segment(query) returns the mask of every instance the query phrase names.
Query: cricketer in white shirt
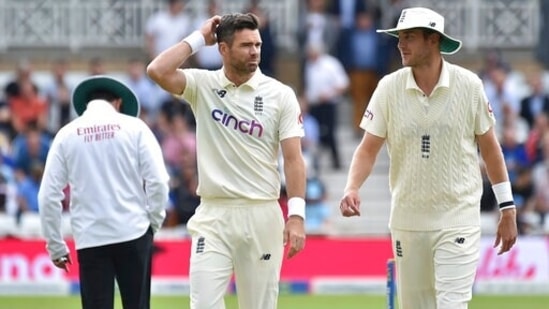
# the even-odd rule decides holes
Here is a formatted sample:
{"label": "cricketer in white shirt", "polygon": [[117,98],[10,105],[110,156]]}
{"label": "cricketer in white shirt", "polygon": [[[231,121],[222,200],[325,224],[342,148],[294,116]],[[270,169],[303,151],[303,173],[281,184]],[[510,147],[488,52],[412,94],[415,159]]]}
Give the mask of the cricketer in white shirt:
{"label": "cricketer in white shirt", "polygon": [[260,200],[271,201],[279,198],[281,184],[277,158],[280,141],[292,137],[302,137],[304,134],[300,108],[293,90],[287,86],[261,73],[258,69],[253,77],[238,88],[224,76],[223,70],[210,71],[195,69],[184,69],[187,85],[182,96],[190,105],[195,115],[197,126],[197,140],[199,185],[197,191],[202,200],[229,199]]}
{"label": "cricketer in white shirt", "polygon": [[[199,178],[198,193],[201,197],[201,203],[187,225],[192,241],[190,264],[190,307],[194,309],[225,309],[224,297],[233,275],[238,293],[239,307],[243,309],[277,309],[278,288],[285,240],[289,243],[288,258],[292,257],[303,249],[305,242],[304,220],[305,216],[305,167],[301,147],[303,132],[300,107],[295,94],[291,88],[265,75],[258,69],[261,49],[258,18],[252,14],[237,13],[212,17],[204,22],[200,31],[195,31],[181,42],[164,51],[149,64],[147,71],[150,77],[164,89],[185,99],[192,108],[196,121],[198,174]],[[179,69],[194,52],[217,43],[225,65],[218,71],[190,69]],[[285,224],[278,200],[280,196],[281,177],[278,171],[278,158],[279,148],[284,156],[284,171],[288,195],[288,219]]]}
{"label": "cricketer in white shirt", "polygon": [[[201,204],[186,226],[193,237],[193,246],[191,254],[191,293],[196,293],[192,300],[210,299],[212,304],[211,308],[217,308],[213,303],[222,300],[234,266],[239,293],[239,302],[245,303],[242,308],[275,308],[277,295],[258,291],[277,291],[283,255],[283,233],[284,223],[278,200],[280,195],[281,179],[278,166],[279,141],[293,137],[300,137],[304,135],[300,109],[296,96],[291,88],[261,73],[258,69],[251,79],[238,87],[228,80],[222,70],[212,71],[187,69],[183,71],[188,82],[182,97],[189,102],[196,118],[197,151],[199,182],[197,191],[201,198]],[[213,267],[218,275],[215,280],[208,274]]]}
{"label": "cricketer in white shirt", "polygon": [[428,8],[417,7],[403,9],[396,28],[378,31],[398,37],[398,46],[404,68],[385,76],[377,85],[360,125],[366,132],[353,157],[344,196],[340,205],[343,216],[360,215],[357,190],[367,177],[382,146],[386,142],[390,161],[389,179],[392,198],[389,224],[397,275],[399,305],[403,309],[432,309],[439,308],[466,309],[471,298],[480,250],[480,201],[483,189],[479,157],[483,160],[495,195],[502,211],[494,243],[501,255],[511,249],[517,236],[515,207],[504,158],[494,129],[495,119],[480,79],[476,74],[464,68],[446,62],[442,55],[456,53],[463,43],[444,33],[444,17]]}

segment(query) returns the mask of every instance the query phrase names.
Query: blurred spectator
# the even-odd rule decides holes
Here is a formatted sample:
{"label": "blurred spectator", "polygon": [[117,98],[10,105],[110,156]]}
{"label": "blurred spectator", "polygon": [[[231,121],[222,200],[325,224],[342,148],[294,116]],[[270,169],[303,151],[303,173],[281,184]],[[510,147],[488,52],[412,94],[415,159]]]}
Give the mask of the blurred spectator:
{"label": "blurred spectator", "polygon": [[[198,68],[210,70],[216,70],[222,68],[222,59],[218,49],[218,45],[215,44],[210,46],[205,46],[199,49],[193,56]],[[209,18],[216,15],[220,15],[219,3],[215,0],[209,0],[206,12],[199,14],[194,24],[193,29],[200,29],[203,23]]]}
{"label": "blurred spectator", "polygon": [[341,159],[339,153],[339,147],[337,137],[337,106],[341,102],[343,94],[347,91],[349,84],[349,79],[342,65],[338,59],[326,53],[323,46],[318,44],[310,44],[307,48],[307,59],[305,63],[305,73],[304,77],[305,93],[306,98],[309,105],[309,113],[318,121],[320,128],[320,138],[321,146],[328,149],[331,155],[332,167],[337,170],[341,168]]}
{"label": "blurred spectator", "polygon": [[198,179],[196,161],[196,149],[184,148],[179,157],[179,164],[171,176],[172,182],[171,191],[172,201],[172,205],[167,211],[167,226],[185,225],[190,218],[194,215],[196,209],[200,203],[200,198],[197,194],[196,191],[198,184]]}
{"label": "blurred spectator", "polygon": [[299,63],[301,64],[300,71],[301,77],[300,91],[304,89],[305,85],[305,68],[304,64],[307,58],[307,47],[312,45],[323,46],[326,51],[335,54],[336,46],[339,34],[339,26],[333,18],[330,18],[327,12],[327,0],[304,0],[305,5],[298,19],[297,34],[298,51]]}
{"label": "blurred spectator", "polygon": [[331,214],[329,205],[326,203],[327,199],[327,191],[324,182],[317,176],[307,177],[305,198],[306,204],[306,212],[305,229],[308,234],[325,234],[329,233],[330,225],[330,216]]}
{"label": "blurred spectator", "polygon": [[525,209],[530,208],[529,204],[533,196],[533,189],[531,177],[531,163],[526,152],[525,144],[518,141],[516,128],[512,125],[509,125],[504,128],[501,144],[503,154],[508,171],[513,193],[513,197],[517,208],[517,216],[519,232],[523,234],[527,232],[529,228],[524,215]]}
{"label": "blurred spectator", "polygon": [[320,127],[318,121],[310,114],[307,100],[302,94],[299,99],[302,114],[304,133],[305,133],[301,140],[303,155],[307,165],[307,175],[318,175],[320,167],[318,155],[320,139]]}
{"label": "blurred spectator", "polygon": [[31,173],[31,169],[36,163],[44,165],[49,151],[51,142],[52,140],[50,136],[42,131],[35,125],[30,125],[27,129],[16,136],[12,143],[12,155],[15,171],[16,181],[19,182]]}
{"label": "blurred spectator", "polygon": [[529,160],[533,165],[543,160],[542,143],[542,139],[544,134],[549,131],[549,113],[541,113],[536,116],[534,120],[534,124],[532,128],[529,132],[525,144],[526,150]]}
{"label": "blurred spectator", "polygon": [[517,179],[519,171],[530,167],[530,162],[526,152],[526,149],[524,144],[518,141],[517,136],[517,131],[514,125],[509,125],[504,128],[501,143],[502,150],[508,171],[511,184]]}
{"label": "blurred spectator", "polygon": [[277,49],[274,31],[271,26],[267,12],[260,7],[260,0],[250,0],[250,6],[245,11],[255,14],[258,18],[259,24],[259,30],[262,41],[259,67],[263,74],[274,77],[276,73],[275,65],[276,66]]}
{"label": "blurred spectator", "polygon": [[15,216],[17,211],[16,195],[17,191],[13,165],[10,155],[11,150],[9,136],[3,133],[0,133],[0,213],[5,213],[9,215]]}
{"label": "blurred spectator", "polygon": [[356,19],[356,25],[350,28],[346,28],[341,32],[340,41],[338,44],[338,58],[342,63],[349,75],[350,81],[350,94],[353,107],[352,112],[353,128],[357,137],[362,137],[363,131],[359,126],[361,120],[379,80],[387,71],[387,53],[386,37],[376,33],[375,22],[371,12],[365,11],[357,14]]}
{"label": "blurred spectator", "polygon": [[185,10],[186,0],[165,0],[168,4],[167,8],[159,11],[150,16],[147,21],[145,29],[145,35],[147,54],[151,60],[161,52],[175,44],[188,35],[193,30],[192,25],[192,18]]}
{"label": "blurred spectator", "polygon": [[[148,17],[144,30],[146,51],[150,61],[161,52],[180,41],[194,30],[193,25],[193,18],[185,9],[187,0],[164,0],[167,4],[167,8],[162,9]],[[171,95],[155,84],[155,96],[160,103],[171,99]]]}
{"label": "blurred spectator", "polygon": [[11,109],[8,103],[4,101],[0,101],[0,133],[2,134],[6,134],[6,135],[10,140],[14,137],[16,136],[17,132],[16,133],[14,126],[13,128],[12,120]]}
{"label": "blurred spectator", "polygon": [[63,126],[76,117],[76,114],[70,103],[70,97],[73,87],[69,82],[67,76],[67,72],[69,68],[68,60],[62,58],[54,61],[52,65],[52,80],[45,86],[44,91],[45,97],[49,104],[49,112],[47,130],[53,135]]}
{"label": "blurred spectator", "polygon": [[513,92],[511,83],[508,78],[509,74],[503,67],[495,67],[488,72],[487,78],[484,79],[484,86],[487,97],[496,119],[496,131],[499,137],[502,135],[503,127],[517,116],[519,111],[519,101],[515,92]]}
{"label": "blurred spectator", "polygon": [[28,83],[32,84],[35,92],[39,93],[38,87],[32,79],[33,69],[31,62],[27,59],[21,59],[17,64],[14,78],[8,82],[4,89],[5,100],[8,101],[13,97],[17,97],[20,96],[21,86],[24,83]]}
{"label": "blurred spectator", "polygon": [[161,136],[159,140],[161,146],[165,161],[168,166],[170,171],[176,170],[179,165],[181,153],[190,151],[194,153],[196,146],[195,134],[191,124],[189,124],[186,113],[186,105],[176,100],[174,101],[169,101],[163,104],[161,112],[167,121],[167,125],[162,128]]}
{"label": "blurred spectator", "polygon": [[23,180],[17,184],[17,196],[18,214],[21,214],[25,212],[29,212],[38,213],[38,192],[40,187],[40,183],[43,175],[44,169],[44,163],[34,161],[31,165],[29,174],[25,176]]}
{"label": "blurred spectator", "polygon": [[327,0],[306,0],[304,10],[298,20],[299,23],[297,36],[299,48],[303,53],[302,55],[304,59],[306,55],[306,46],[323,44],[327,53],[335,53],[335,49],[339,34],[339,26],[336,21],[329,16],[327,10]]}
{"label": "blurred spectator", "polygon": [[106,71],[103,58],[99,57],[94,57],[89,60],[88,65],[88,74],[91,76],[98,75],[102,75],[106,74]]}
{"label": "blurred spectator", "polygon": [[534,187],[535,202],[530,210],[533,213],[537,214],[539,217],[539,228],[543,227],[549,219],[548,215],[549,213],[549,137],[549,131],[545,131],[542,138],[543,161],[539,162],[534,168],[532,174],[532,179]]}
{"label": "blurred spectator", "polygon": [[156,117],[161,104],[156,96],[156,87],[148,77],[146,74],[146,64],[143,60],[136,58],[132,58],[128,60],[126,72],[127,74],[125,82],[131,90],[135,93],[139,100],[141,105],[141,112],[146,123],[152,122]]}
{"label": "blurred spectator", "polygon": [[543,81],[542,72],[537,72],[530,75],[528,80],[531,91],[530,95],[522,99],[520,103],[520,116],[527,122],[529,130],[533,127],[536,116],[543,112],[549,114],[549,97],[544,89]]}
{"label": "blurred spectator", "polygon": [[351,29],[355,27],[356,23],[356,19],[358,15],[367,12],[366,1],[364,0],[331,0],[329,5],[328,12],[333,19],[334,17],[339,26],[338,28],[343,30],[347,29]]}
{"label": "blurred spectator", "polygon": [[485,82],[490,81],[492,72],[497,69],[502,69],[506,73],[511,73],[511,67],[509,63],[504,60],[501,50],[493,48],[485,51],[483,58],[483,63],[478,75]]}
{"label": "blurred spectator", "polygon": [[538,41],[537,46],[535,51],[535,55],[538,61],[543,65],[545,69],[549,69],[549,42],[547,39],[549,36],[549,22],[547,22],[549,15],[549,1],[539,1],[540,11],[540,20],[539,24],[540,28],[539,27]]}
{"label": "blurred spectator", "polygon": [[11,112],[11,123],[16,133],[25,131],[27,127],[31,123],[33,123],[41,129],[46,129],[48,121],[48,104],[45,98],[41,97],[37,91],[33,83],[29,80],[24,80],[19,83],[19,94],[10,98],[8,102]]}

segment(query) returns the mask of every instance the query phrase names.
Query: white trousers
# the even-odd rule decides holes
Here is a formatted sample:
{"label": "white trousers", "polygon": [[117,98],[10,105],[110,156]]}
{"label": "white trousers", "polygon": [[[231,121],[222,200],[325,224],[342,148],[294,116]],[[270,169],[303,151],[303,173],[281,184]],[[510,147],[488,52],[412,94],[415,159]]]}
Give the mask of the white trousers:
{"label": "white trousers", "polygon": [[191,309],[225,309],[224,297],[231,279],[234,274],[238,300],[240,309],[273,309],[277,307],[280,273],[283,255],[283,235],[284,221],[279,204],[275,201],[267,201],[259,204],[247,205],[215,205],[204,203],[199,206],[196,212],[186,225],[192,237],[190,268],[190,287]]}
{"label": "white trousers", "polygon": [[396,264],[397,294],[400,309],[467,309],[472,296],[472,290],[478,264],[480,247],[480,227],[464,227],[435,231],[407,231],[391,229],[393,252]]}

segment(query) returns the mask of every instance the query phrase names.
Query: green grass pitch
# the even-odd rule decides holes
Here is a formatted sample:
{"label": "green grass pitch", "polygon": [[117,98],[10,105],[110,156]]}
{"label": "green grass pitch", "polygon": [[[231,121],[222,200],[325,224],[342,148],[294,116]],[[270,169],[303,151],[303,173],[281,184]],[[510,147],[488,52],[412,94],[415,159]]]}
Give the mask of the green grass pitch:
{"label": "green grass pitch", "polygon": [[[367,308],[379,309],[386,308],[385,297],[380,295],[304,295],[280,295],[278,308],[285,309],[369,309]],[[549,295],[521,296],[487,296],[475,295],[472,302],[470,304],[469,309],[514,309],[518,308],[539,309],[547,309],[549,302]],[[62,297],[23,296],[17,297],[9,296],[0,296],[0,308],[19,309],[71,309],[80,308],[80,301],[78,296]],[[158,296],[152,298],[152,308],[157,309],[170,309],[174,308],[189,309],[189,301],[188,297],[162,297]],[[226,299],[227,309],[238,309],[236,297],[229,295]],[[117,298],[115,309],[121,309],[122,308]]]}

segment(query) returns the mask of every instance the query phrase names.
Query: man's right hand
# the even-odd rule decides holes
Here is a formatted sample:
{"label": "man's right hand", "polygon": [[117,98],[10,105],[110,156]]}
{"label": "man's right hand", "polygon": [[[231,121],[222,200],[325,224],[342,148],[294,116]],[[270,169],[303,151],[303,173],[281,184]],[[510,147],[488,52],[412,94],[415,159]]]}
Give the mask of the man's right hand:
{"label": "man's right hand", "polygon": [[340,204],[340,208],[341,214],[345,217],[360,216],[360,198],[357,191],[353,190],[349,191],[347,191],[342,199],[341,198]]}
{"label": "man's right hand", "polygon": [[217,43],[216,32],[217,27],[219,24],[221,20],[221,16],[217,15],[216,15],[205,21],[200,30],[205,39],[205,44],[208,46],[214,45]]}
{"label": "man's right hand", "polygon": [[53,260],[54,265],[59,268],[64,269],[68,274],[69,270],[69,265],[72,264],[69,253],[67,255],[55,260]]}

